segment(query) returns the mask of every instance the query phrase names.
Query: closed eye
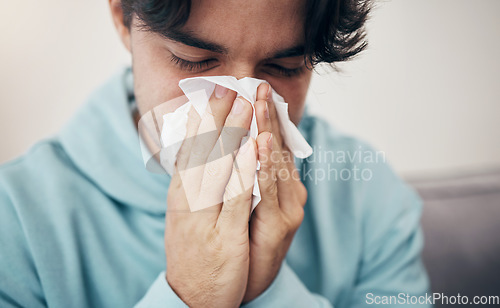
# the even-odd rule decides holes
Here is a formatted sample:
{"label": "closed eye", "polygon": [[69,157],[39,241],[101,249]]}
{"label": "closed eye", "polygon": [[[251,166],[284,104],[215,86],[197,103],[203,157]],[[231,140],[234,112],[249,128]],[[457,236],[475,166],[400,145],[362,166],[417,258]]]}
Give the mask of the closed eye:
{"label": "closed eye", "polygon": [[271,72],[274,73],[287,77],[293,77],[302,74],[305,70],[305,66],[303,65],[299,67],[293,68],[287,68],[277,64],[271,63],[269,63],[265,65],[266,67],[270,68]]}
{"label": "closed eye", "polygon": [[213,63],[218,61],[214,58],[207,59],[202,61],[197,61],[195,62],[183,59],[172,54],[171,57],[171,61],[177,66],[181,69],[184,70],[192,72],[201,72],[215,67],[214,65],[212,68],[211,64],[215,64]]}

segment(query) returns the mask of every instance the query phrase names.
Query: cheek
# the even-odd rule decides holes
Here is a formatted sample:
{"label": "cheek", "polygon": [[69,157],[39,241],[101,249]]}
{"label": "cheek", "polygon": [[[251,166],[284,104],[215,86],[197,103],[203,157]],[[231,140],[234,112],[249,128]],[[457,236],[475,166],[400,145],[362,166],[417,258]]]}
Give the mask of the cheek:
{"label": "cheek", "polygon": [[309,86],[311,78],[311,72],[307,72],[299,78],[295,78],[291,80],[281,79],[267,79],[273,88],[277,93],[281,95],[288,104],[289,112],[289,116],[293,123],[297,125],[299,123],[303,113],[305,105],[305,100]]}
{"label": "cheek", "polygon": [[159,105],[183,95],[182,91],[177,87],[179,80],[175,75],[169,75],[166,73],[156,75],[148,70],[142,70],[138,65],[133,67],[134,74],[135,94],[137,106],[141,115]]}
{"label": "cheek", "polygon": [[137,105],[141,115],[161,104],[184,95],[178,86],[179,81],[184,78],[173,68],[162,53],[144,44],[136,43],[132,50],[132,64],[134,79],[134,88]]}

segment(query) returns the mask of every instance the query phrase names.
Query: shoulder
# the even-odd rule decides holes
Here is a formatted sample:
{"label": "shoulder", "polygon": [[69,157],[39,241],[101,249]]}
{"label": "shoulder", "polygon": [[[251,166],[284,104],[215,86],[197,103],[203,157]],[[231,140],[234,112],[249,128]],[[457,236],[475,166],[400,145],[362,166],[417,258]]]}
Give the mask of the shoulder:
{"label": "shoulder", "polygon": [[78,194],[80,189],[88,184],[88,180],[73,163],[58,140],[54,138],[44,140],[39,142],[33,146],[23,155],[0,166],[0,206],[5,207],[6,203],[15,208],[18,213],[28,213],[36,207],[39,211],[41,208],[48,209],[64,200],[70,200],[69,194]]}
{"label": "shoulder", "polygon": [[[357,209],[362,216],[381,222],[394,220],[396,215],[409,211],[413,212],[412,218],[419,218],[421,207],[420,199],[414,190],[401,179],[391,166],[385,152],[374,147],[363,139],[347,134],[332,126],[325,120],[319,117],[311,115],[306,115],[300,124],[300,128],[313,148],[313,155],[301,162],[313,170],[312,174],[317,178],[311,178],[316,182],[315,186],[322,185],[327,186],[332,193],[345,196],[345,200],[353,207]],[[323,180],[320,184],[318,176]]]}
{"label": "shoulder", "polygon": [[46,139],[35,144],[24,154],[15,159],[0,166],[0,186],[8,190],[15,186],[21,186],[25,188],[33,186],[47,185],[53,178],[57,178],[62,173],[67,173],[69,170],[74,171],[74,167],[61,145],[56,139]]}
{"label": "shoulder", "polygon": [[374,180],[373,183],[391,179],[395,180],[399,180],[395,173],[387,161],[386,155],[384,151],[374,148],[371,144],[364,140],[355,136],[346,133],[336,128],[320,117],[312,115],[305,116],[300,124],[300,129],[313,149],[313,154],[309,157],[303,160],[304,163],[317,169],[327,169],[331,171],[338,171],[337,177],[325,179],[334,182],[348,182],[349,185],[358,186]]}
{"label": "shoulder", "polygon": [[[309,193],[310,211],[316,215],[315,222],[322,222],[322,229],[338,228],[328,234],[351,234],[351,240],[357,239],[361,247],[362,259],[366,262],[363,269],[368,272],[378,266],[391,268],[386,261],[391,259],[391,255],[406,258],[418,263],[418,256],[423,244],[420,229],[420,222],[422,203],[417,193],[391,167],[384,152],[376,149],[365,141],[337,130],[322,119],[312,116],[307,116],[302,126],[309,142],[315,153],[299,165],[307,167],[303,169],[302,175]],[[309,173],[304,176],[304,171]]]}
{"label": "shoulder", "polygon": [[304,135],[311,146],[332,149],[349,149],[361,146],[368,146],[368,144],[363,140],[348,134],[335,127],[323,118],[319,116],[313,115],[306,112],[299,125],[299,129]]}
{"label": "shoulder", "polygon": [[[54,261],[62,250],[61,243],[62,234],[69,234],[71,230],[68,215],[74,207],[72,197],[76,193],[74,187],[81,186],[82,178],[60,144],[56,139],[48,139],[37,143],[24,154],[16,159],[0,166],[0,234],[0,246],[6,249],[0,252],[0,264],[10,264],[0,268],[0,276],[5,277],[4,281],[0,283],[3,294],[0,298],[0,303],[14,301],[18,306],[27,307],[38,307],[45,306],[44,294],[40,281],[43,272],[58,265],[59,261]],[[61,225],[66,227],[63,233],[57,231],[62,229]]]}

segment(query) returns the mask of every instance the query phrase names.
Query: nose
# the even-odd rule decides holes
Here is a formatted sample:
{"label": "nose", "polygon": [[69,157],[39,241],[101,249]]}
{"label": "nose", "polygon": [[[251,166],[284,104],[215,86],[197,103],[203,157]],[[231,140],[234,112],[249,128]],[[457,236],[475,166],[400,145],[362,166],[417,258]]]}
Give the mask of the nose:
{"label": "nose", "polygon": [[256,75],[255,64],[246,62],[244,63],[234,63],[230,66],[228,68],[226,73],[225,71],[225,74],[233,76],[237,78],[237,79],[241,79],[245,77],[251,77],[256,78]]}

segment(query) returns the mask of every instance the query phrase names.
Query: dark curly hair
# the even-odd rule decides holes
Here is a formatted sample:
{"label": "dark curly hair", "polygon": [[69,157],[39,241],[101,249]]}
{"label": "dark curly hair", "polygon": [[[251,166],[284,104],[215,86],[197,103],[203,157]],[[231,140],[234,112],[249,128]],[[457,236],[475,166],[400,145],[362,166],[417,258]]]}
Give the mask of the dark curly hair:
{"label": "dark curly hair", "polygon": [[[371,0],[306,0],[306,6],[304,32],[305,41],[304,54],[306,61],[314,66],[320,62],[333,64],[351,59],[366,48],[367,44],[366,38],[365,23],[371,8]],[[169,29],[178,29],[186,23],[189,17],[191,5],[191,1],[187,0],[121,0],[125,25],[129,27],[134,13],[142,23],[144,28],[149,31],[161,33],[168,32]]]}

